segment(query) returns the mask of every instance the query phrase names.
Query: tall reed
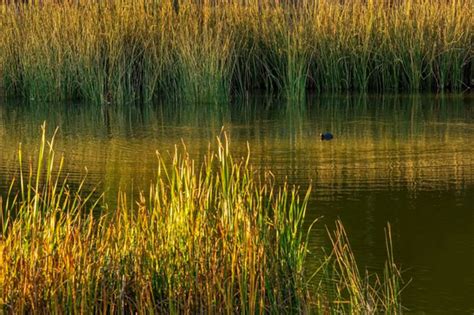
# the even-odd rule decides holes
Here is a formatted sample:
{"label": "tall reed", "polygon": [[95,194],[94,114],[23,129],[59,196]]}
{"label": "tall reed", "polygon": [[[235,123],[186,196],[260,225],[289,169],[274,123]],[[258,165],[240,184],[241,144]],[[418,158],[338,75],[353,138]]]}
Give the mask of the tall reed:
{"label": "tall reed", "polygon": [[0,278],[0,302],[4,312],[149,312],[172,313],[190,312],[223,313],[303,312],[307,304],[308,293],[304,278],[304,262],[307,251],[303,238],[302,227],[308,196],[300,198],[297,190],[286,185],[278,189],[273,183],[270,174],[259,179],[248,164],[248,158],[234,159],[230,154],[228,141],[219,142],[216,153],[209,151],[202,166],[196,166],[185,151],[176,150],[168,164],[166,158],[158,155],[157,181],[135,202],[131,202],[124,193],[118,195],[116,209],[100,209],[102,201],[82,192],[83,183],[73,189],[62,174],[63,158],[57,159],[52,140],[47,143],[44,130],[35,167],[24,165],[23,152],[19,152],[20,170],[18,188],[18,194],[8,197],[0,212],[1,249]]}
{"label": "tall reed", "polygon": [[320,282],[320,290],[325,293],[316,296],[317,308],[321,313],[349,314],[402,314],[401,293],[404,287],[399,267],[395,263],[390,223],[385,230],[387,257],[382,274],[371,273],[366,270],[361,271],[351,247],[349,239],[342,222],[338,220],[334,229],[328,231],[332,247],[330,255],[326,256],[320,268],[323,275]]}
{"label": "tall reed", "polygon": [[49,142],[46,138],[46,128],[43,124],[43,132],[36,159],[25,164],[25,155],[20,146],[18,180],[13,182],[4,203],[0,200],[0,307],[3,312],[76,313],[106,312],[119,313],[306,313],[318,310],[324,312],[354,311],[368,313],[386,312],[397,313],[401,311],[399,273],[394,261],[390,237],[387,246],[390,254],[383,281],[369,282],[360,273],[342,225],[338,223],[332,240],[333,252],[319,269],[329,288],[321,291],[310,291],[306,271],[309,235],[302,230],[310,190],[301,198],[297,189],[286,184],[277,188],[270,172],[259,177],[249,164],[249,156],[237,159],[232,156],[229,142],[225,135],[217,140],[216,152],[209,149],[201,165],[196,165],[184,148],[166,156],[159,155],[156,179],[147,193],[141,193],[137,200],[132,200],[124,193],[119,193],[113,207],[94,192],[85,192],[86,178],[77,184],[69,181],[63,169],[64,161],[54,150],[54,135]]}
{"label": "tall reed", "polygon": [[238,39],[234,35],[234,31],[229,22],[230,18],[226,4],[214,7],[208,5],[198,6],[190,4],[184,4],[179,7],[179,13],[174,17],[173,30],[173,39],[172,48],[175,60],[172,70],[171,76],[176,82],[175,92],[179,98],[187,102],[196,102],[200,103],[225,101],[230,94],[230,85],[235,56],[234,49]]}
{"label": "tall reed", "polygon": [[232,2],[224,1],[180,2],[171,0],[121,1],[94,2],[88,1],[61,2],[45,0],[28,4],[1,4],[0,19],[2,34],[0,46],[0,69],[8,93],[33,99],[52,100],[71,98],[81,98],[98,104],[111,103],[147,103],[160,96],[178,97],[195,102],[214,102],[257,89],[281,92],[290,99],[300,99],[307,89],[335,91],[465,90],[472,84],[473,40],[472,6],[469,0],[442,2],[431,0],[408,0],[393,2],[379,0],[338,2],[323,0],[307,0],[296,3],[265,1]]}

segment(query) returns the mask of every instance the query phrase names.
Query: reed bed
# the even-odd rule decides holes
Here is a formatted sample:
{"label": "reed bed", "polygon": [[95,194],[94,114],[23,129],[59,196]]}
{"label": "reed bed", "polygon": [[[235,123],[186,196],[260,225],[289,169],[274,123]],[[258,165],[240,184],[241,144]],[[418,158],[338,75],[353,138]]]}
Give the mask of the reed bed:
{"label": "reed bed", "polygon": [[6,312],[56,312],[204,313],[291,313],[304,311],[308,292],[303,277],[304,262],[307,251],[303,239],[302,226],[308,194],[301,199],[296,189],[285,186],[279,189],[274,186],[270,177],[260,179],[254,176],[247,159],[232,160],[227,142],[219,143],[216,154],[210,152],[201,166],[196,166],[185,152],[175,152],[165,166],[165,157],[158,157],[157,181],[135,202],[130,202],[124,193],[118,196],[116,209],[99,209],[100,199],[93,200],[93,195],[81,192],[84,182],[72,189],[62,175],[63,158],[56,160],[52,141],[47,144],[44,132],[35,167],[25,165],[21,151],[19,156],[20,172],[17,195],[7,200],[1,209],[1,225],[0,303]]}
{"label": "reed bed", "polygon": [[0,46],[0,71],[8,95],[20,95],[32,100],[59,100],[77,98],[98,104],[119,103],[147,103],[158,97],[170,97],[192,102],[213,103],[227,100],[232,96],[263,89],[267,91],[281,93],[292,100],[300,100],[308,89],[320,91],[377,91],[464,90],[473,85],[473,38],[472,3],[468,0],[443,1],[423,0],[384,1],[380,0],[339,2],[324,0],[306,0],[297,2],[275,1],[174,1],[168,0],[122,1],[32,1],[25,3],[4,0],[0,6],[0,24],[2,35]]}
{"label": "reed bed", "polygon": [[384,281],[371,282],[360,276],[346,235],[340,222],[332,239],[334,249],[321,266],[327,289],[311,292],[304,262],[308,254],[307,236],[302,227],[307,206],[309,191],[301,198],[296,188],[275,185],[270,173],[260,177],[251,169],[248,156],[237,160],[231,156],[229,142],[225,136],[218,139],[216,152],[210,150],[201,166],[197,166],[183,148],[166,157],[158,156],[157,178],[147,193],[142,193],[136,201],[129,200],[126,194],[119,193],[115,208],[109,208],[96,193],[84,191],[86,178],[76,186],[63,173],[64,159],[54,152],[54,137],[47,142],[44,127],[37,158],[27,163],[20,145],[18,181],[13,181],[6,200],[0,199],[0,309],[6,313],[211,313],[259,314],[266,313],[306,313],[316,310],[335,313],[346,310],[368,313],[400,311],[399,274],[391,253]]}

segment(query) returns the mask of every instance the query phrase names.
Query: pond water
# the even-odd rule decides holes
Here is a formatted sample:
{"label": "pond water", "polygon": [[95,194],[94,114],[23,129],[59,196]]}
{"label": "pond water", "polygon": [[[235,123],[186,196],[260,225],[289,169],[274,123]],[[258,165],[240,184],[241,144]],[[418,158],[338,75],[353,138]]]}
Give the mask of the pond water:
{"label": "pond water", "polygon": [[[384,226],[391,223],[397,261],[404,271],[403,278],[412,281],[403,292],[403,304],[412,312],[474,313],[474,95],[469,95],[347,95],[341,96],[309,96],[306,104],[297,107],[271,98],[260,96],[230,105],[208,106],[158,105],[154,108],[100,111],[82,104],[30,105],[11,102],[0,104],[0,194],[5,195],[12,177],[18,173],[17,150],[20,141],[26,154],[33,155],[40,136],[40,124],[47,120],[49,135],[58,126],[56,149],[65,154],[65,166],[71,181],[78,182],[87,173],[89,185],[107,191],[105,198],[112,201],[119,188],[136,192],[147,188],[157,170],[156,151],[165,154],[183,141],[193,157],[199,159],[208,151],[208,145],[225,129],[229,134],[234,155],[245,155],[249,143],[252,164],[259,170],[271,170],[279,182],[284,179],[305,189],[312,183],[312,193],[306,222],[322,217],[310,237],[310,247],[314,253],[329,245],[325,226],[333,227],[336,219],[342,219],[360,264],[372,270],[381,270],[385,256]],[[319,141],[321,131],[331,131],[336,137],[331,141]],[[317,265],[316,259],[309,259],[308,270]]]}

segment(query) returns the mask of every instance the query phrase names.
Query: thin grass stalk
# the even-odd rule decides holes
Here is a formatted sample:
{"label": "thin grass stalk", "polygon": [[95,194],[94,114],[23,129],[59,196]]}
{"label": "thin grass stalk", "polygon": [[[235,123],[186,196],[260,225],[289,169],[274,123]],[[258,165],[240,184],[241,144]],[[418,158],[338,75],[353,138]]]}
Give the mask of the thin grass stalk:
{"label": "thin grass stalk", "polygon": [[399,267],[396,265],[394,256],[390,224],[385,228],[386,238],[387,259],[382,276],[366,271],[362,273],[359,268],[353,251],[350,245],[348,236],[343,226],[341,221],[336,221],[336,229],[332,232],[328,231],[332,247],[332,251],[330,255],[326,257],[318,271],[323,274],[322,287],[326,287],[325,292],[330,292],[324,297],[318,297],[319,308],[323,311],[328,309],[337,313],[362,313],[367,314],[390,313],[398,314],[403,312],[401,304],[400,294],[403,289],[400,284],[402,283],[400,271]]}

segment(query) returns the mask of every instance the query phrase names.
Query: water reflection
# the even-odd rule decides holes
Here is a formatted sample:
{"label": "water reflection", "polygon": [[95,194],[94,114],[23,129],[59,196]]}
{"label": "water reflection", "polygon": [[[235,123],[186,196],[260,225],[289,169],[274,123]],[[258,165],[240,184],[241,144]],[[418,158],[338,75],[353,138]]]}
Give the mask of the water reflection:
{"label": "water reflection", "polygon": [[[34,156],[33,148],[38,142],[40,125],[45,119],[50,126],[59,126],[57,149],[66,154],[66,167],[72,181],[78,181],[87,171],[90,185],[106,189],[108,198],[113,200],[119,188],[138,190],[145,189],[153,179],[156,166],[155,149],[165,154],[183,140],[193,157],[199,159],[207,152],[209,143],[224,129],[230,133],[233,151],[238,155],[246,155],[247,141],[251,149],[252,164],[259,170],[271,170],[279,181],[285,178],[304,189],[312,182],[313,188],[308,221],[324,214],[324,223],[330,224],[336,218],[343,219],[361,263],[375,269],[381,268],[384,257],[383,228],[388,220],[392,223],[398,256],[404,267],[410,267],[405,276],[415,278],[404,297],[408,307],[416,310],[449,312],[474,310],[470,292],[474,292],[474,215],[471,209],[474,193],[473,163],[474,117],[474,100],[472,96],[440,95],[344,95],[340,96],[309,96],[304,104],[293,104],[263,96],[239,100],[225,106],[205,106],[174,104],[159,104],[153,108],[99,109],[82,104],[64,104],[50,109],[10,103],[0,106],[0,191],[3,195],[17,170],[16,153],[19,141]],[[326,243],[324,226],[314,231],[311,246],[315,252]],[[336,137],[331,141],[319,141],[318,134],[323,131],[331,131]]]}
{"label": "water reflection", "polygon": [[[59,126],[58,149],[67,152],[68,171],[73,174],[83,174],[84,166],[94,176],[113,187],[118,183],[125,187],[133,182],[138,185],[152,180],[155,163],[155,150],[170,151],[183,140],[197,158],[207,152],[208,142],[221,133],[222,127],[230,133],[234,151],[245,156],[249,141],[254,165],[262,169],[270,169],[280,178],[288,177],[292,182],[304,184],[313,181],[320,200],[333,201],[352,197],[355,189],[373,191],[391,189],[407,189],[413,193],[425,190],[453,189],[461,190],[472,183],[472,170],[473,110],[465,98],[457,96],[415,96],[369,96],[311,97],[306,104],[295,105],[257,97],[227,106],[197,106],[161,105],[154,108],[98,109],[81,104],[63,104],[53,109],[14,104],[0,106],[1,163],[1,179],[4,187],[8,177],[2,174],[11,174],[15,168],[16,148],[21,141],[27,152],[37,144],[40,124],[46,120],[50,126]],[[319,132],[330,130],[335,136],[334,140],[327,142],[318,141]]]}

